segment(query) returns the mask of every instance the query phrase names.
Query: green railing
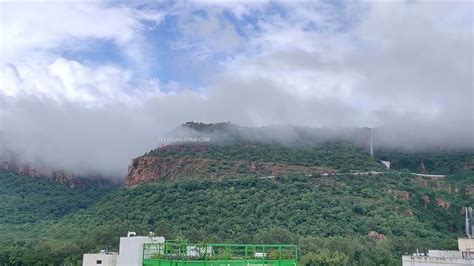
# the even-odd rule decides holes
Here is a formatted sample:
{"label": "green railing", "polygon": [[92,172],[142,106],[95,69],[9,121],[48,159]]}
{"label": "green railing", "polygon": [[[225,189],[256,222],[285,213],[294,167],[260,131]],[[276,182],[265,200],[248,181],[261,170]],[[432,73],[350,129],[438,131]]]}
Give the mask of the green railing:
{"label": "green railing", "polygon": [[143,265],[150,266],[264,266],[296,266],[298,254],[296,245],[269,245],[247,244],[191,244],[181,241],[167,241],[164,243],[152,243],[144,244],[143,255]]}

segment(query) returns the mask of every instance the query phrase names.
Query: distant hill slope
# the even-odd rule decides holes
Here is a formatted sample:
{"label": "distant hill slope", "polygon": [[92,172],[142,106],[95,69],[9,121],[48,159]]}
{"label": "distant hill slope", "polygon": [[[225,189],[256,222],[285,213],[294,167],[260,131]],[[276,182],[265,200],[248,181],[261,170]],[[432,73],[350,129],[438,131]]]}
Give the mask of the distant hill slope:
{"label": "distant hill slope", "polygon": [[412,172],[436,174],[453,174],[460,171],[474,169],[474,151],[470,149],[447,150],[438,149],[432,150],[410,151],[410,152],[397,149],[386,149],[386,148],[378,151],[376,155],[377,158],[385,160],[390,160],[392,169],[399,170],[407,169]]}
{"label": "distant hill slope", "polygon": [[39,221],[51,220],[52,221],[57,220],[68,214],[87,207],[102,197],[110,188],[98,187],[91,187],[86,189],[80,188],[74,189],[65,187],[50,180],[42,179],[19,175],[11,172],[0,171],[0,224],[12,224],[35,223]]}
{"label": "distant hill slope", "polygon": [[[66,216],[86,209],[97,202],[109,192],[113,188],[109,187],[93,186],[70,188],[46,178],[33,177],[20,175],[12,172],[0,170],[0,236],[0,265],[33,265],[39,253],[43,253],[48,254],[48,249],[58,247],[57,243],[46,243],[53,245],[43,250],[38,250],[37,243],[39,239],[38,235],[45,231],[51,225],[61,220]],[[62,246],[66,255],[74,251],[74,247],[68,246]],[[25,254],[24,250],[31,250],[32,253]],[[29,263],[25,263],[24,259],[30,257]],[[23,264],[16,264],[15,261],[23,261]]]}
{"label": "distant hill slope", "polygon": [[256,177],[269,176],[278,176],[284,174],[315,174],[356,171],[383,170],[382,166],[371,158],[367,152],[368,137],[370,132],[368,128],[317,128],[286,126],[254,127],[244,127],[229,123],[221,123],[209,124],[194,122],[187,122],[164,137],[166,145],[156,148],[133,160],[124,182],[126,186],[132,186],[145,182],[160,180],[207,179],[219,180],[229,176],[252,176]]}
{"label": "distant hill slope", "polygon": [[180,179],[195,179],[202,178],[221,179],[227,176],[277,176],[290,173],[314,174],[356,171],[383,170],[383,166],[375,161],[362,149],[349,142],[328,142],[303,146],[288,145],[238,141],[227,144],[204,143],[198,144],[176,144],[157,148],[134,160],[129,168],[129,172],[125,180],[126,185],[134,185],[155,180],[169,179],[173,180]]}
{"label": "distant hill slope", "polygon": [[173,138],[188,137],[196,137],[203,136],[208,137],[212,143],[226,144],[240,142],[254,142],[270,144],[277,144],[297,146],[311,145],[337,141],[347,141],[355,144],[359,147],[364,147],[368,148],[370,133],[370,128],[364,127],[321,128],[287,125],[281,125],[253,127],[240,126],[229,122],[225,123],[210,123],[210,124],[195,122],[186,122],[165,136]]}
{"label": "distant hill slope", "polygon": [[[16,262],[24,265],[73,262],[80,260],[82,253],[97,250],[108,244],[117,249],[119,236],[124,236],[128,230],[144,234],[153,231],[168,238],[185,238],[193,241],[232,242],[299,243],[302,256],[314,256],[321,259],[325,256],[342,256],[341,261],[347,261],[352,265],[399,264],[400,254],[428,248],[455,248],[457,237],[463,235],[463,206],[474,205],[474,192],[468,189],[469,184],[474,184],[474,173],[470,170],[463,173],[463,177],[451,176],[444,180],[432,180],[407,174],[396,174],[355,176],[349,175],[327,176],[283,175],[278,178],[266,179],[251,176],[234,178],[229,176],[220,180],[201,179],[152,182],[138,185],[132,188],[116,188],[110,191],[83,191],[79,193],[74,193],[47,182],[36,194],[31,192],[38,187],[30,178],[3,173],[4,183],[15,183],[14,195],[26,202],[32,202],[33,206],[25,208],[15,200],[7,200],[4,204],[3,222],[0,227],[0,263]],[[69,211],[55,215],[49,214],[63,207]],[[36,222],[27,219],[29,214]]]}
{"label": "distant hill slope", "polygon": [[0,171],[7,171],[26,176],[36,177],[40,179],[49,180],[67,187],[74,188],[97,187],[108,188],[122,185],[122,180],[112,177],[106,177],[98,174],[80,175],[74,174],[73,172],[66,170],[53,170],[40,164],[23,162],[15,157],[2,155],[0,153]]}
{"label": "distant hill slope", "polygon": [[167,144],[152,150],[133,160],[124,184],[131,187],[140,183],[166,179],[175,180],[208,178],[213,179],[221,179],[227,176],[277,176],[290,173],[311,174],[375,171],[387,171],[379,160],[391,160],[391,169],[398,171],[406,171],[435,174],[451,174],[464,170],[474,168],[474,150],[468,148],[455,150],[436,148],[421,150],[411,150],[383,147],[376,147],[374,157],[369,156],[370,128],[317,128],[286,126],[256,127],[243,127],[229,123],[208,124],[193,122],[187,122],[170,133],[165,139],[169,140]]}
{"label": "distant hill slope", "polygon": [[[294,243],[299,245],[302,259],[325,264],[330,257],[334,265],[396,265],[400,263],[400,255],[429,248],[456,249],[456,238],[463,235],[463,206],[474,206],[474,179],[473,154],[470,150],[456,151],[451,150],[414,152],[378,149],[373,159],[365,146],[367,129],[354,129],[359,137],[348,139],[353,134],[346,128],[336,139],[320,138],[327,129],[322,129],[320,136],[312,135],[312,129],[305,128],[296,130],[286,127],[266,129],[238,127],[228,123],[213,125],[192,123],[180,127],[178,137],[206,136],[219,140],[199,143],[176,143],[154,149],[133,160],[125,183],[129,187],[77,186],[73,189],[46,179],[25,176],[5,171],[0,172],[0,265],[76,265],[84,252],[96,251],[108,245],[117,250],[119,237],[132,230],[145,235],[151,230],[168,238],[183,238],[198,242],[281,243]],[[409,174],[420,171],[422,161],[426,172],[446,174],[446,178],[430,178]],[[391,160],[394,171],[387,170],[379,163],[379,159]],[[360,173],[371,170],[386,172],[375,175]],[[266,138],[272,131],[279,132],[278,137]],[[345,174],[356,170],[359,175]]]}

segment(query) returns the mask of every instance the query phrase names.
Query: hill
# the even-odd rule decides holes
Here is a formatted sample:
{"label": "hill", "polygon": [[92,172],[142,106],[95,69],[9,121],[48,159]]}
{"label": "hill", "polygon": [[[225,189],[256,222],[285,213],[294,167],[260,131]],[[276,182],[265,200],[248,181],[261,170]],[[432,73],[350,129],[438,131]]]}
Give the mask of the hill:
{"label": "hill", "polygon": [[[80,260],[82,253],[97,250],[107,245],[118,248],[118,237],[131,230],[144,234],[153,231],[168,238],[183,238],[200,242],[297,243],[304,258],[322,262],[330,258],[338,258],[334,266],[345,262],[351,265],[390,265],[399,263],[400,254],[431,248],[455,248],[456,238],[463,235],[463,222],[462,207],[474,204],[474,195],[467,184],[474,184],[473,172],[462,172],[443,180],[432,180],[401,173],[362,176],[346,175],[329,176],[285,175],[273,178],[243,177],[234,178],[185,180],[181,179],[142,183],[130,188],[116,188],[109,191],[81,191],[73,194],[66,188],[48,184],[46,190],[36,194],[30,191],[37,188],[37,180],[2,172],[2,180],[20,179],[14,194],[25,201],[41,204],[24,209],[14,201],[5,201],[10,208],[2,217],[9,217],[3,221],[0,232],[3,236],[0,242],[0,264],[9,263],[18,265],[75,263]],[[50,215],[62,207],[67,210],[57,215]],[[11,212],[11,206],[18,206],[18,210]],[[32,220],[21,217],[32,214]],[[37,198],[50,199],[44,203]]]}
{"label": "hill", "polygon": [[[312,138],[309,129],[301,129],[297,135],[300,139],[286,138],[260,140],[262,136],[254,132],[267,129],[242,128],[226,123],[215,125],[192,123],[179,128],[181,136],[205,136],[219,140],[200,143],[176,143],[154,149],[133,160],[123,187],[105,186],[80,186],[73,188],[56,183],[49,179],[19,175],[8,171],[0,171],[0,265],[31,265],[35,264],[76,265],[84,252],[96,251],[108,245],[117,250],[119,237],[130,231],[146,234],[153,231],[170,239],[183,238],[199,242],[288,243],[298,244],[301,252],[301,263],[312,265],[395,265],[400,264],[400,255],[430,248],[456,248],[456,237],[463,235],[463,206],[474,206],[474,153],[469,150],[435,150],[411,151],[388,149],[378,149],[374,158],[367,153],[366,129],[355,130],[359,135],[353,139],[346,137],[328,139]],[[410,172],[445,174],[445,178],[416,176]],[[378,159],[391,160],[393,169],[387,171]],[[287,132],[287,128],[274,129]]]}
{"label": "hill", "polygon": [[204,144],[179,144],[161,147],[150,151],[144,155],[133,160],[129,169],[129,173],[125,179],[125,184],[129,186],[144,182],[166,179],[198,179],[203,178],[220,179],[230,176],[234,177],[241,176],[278,176],[284,174],[316,174],[357,171],[384,170],[383,166],[375,161],[361,148],[349,142],[328,142],[303,146],[290,146],[277,143],[272,144],[244,141],[239,141],[231,144],[218,144],[214,143]]}
{"label": "hill", "polygon": [[[89,186],[85,188],[80,187],[72,188],[56,182],[46,177],[45,178],[25,176],[11,172],[0,170],[0,233],[2,237],[0,241],[0,265],[34,265],[40,254],[47,255],[51,249],[58,246],[57,242],[45,243],[48,249],[41,249],[45,246],[39,245],[39,235],[45,231],[49,226],[74,213],[86,209],[98,201],[112,188],[107,186]],[[75,252],[74,247],[67,245],[61,246],[65,252],[59,255],[62,259]]]}

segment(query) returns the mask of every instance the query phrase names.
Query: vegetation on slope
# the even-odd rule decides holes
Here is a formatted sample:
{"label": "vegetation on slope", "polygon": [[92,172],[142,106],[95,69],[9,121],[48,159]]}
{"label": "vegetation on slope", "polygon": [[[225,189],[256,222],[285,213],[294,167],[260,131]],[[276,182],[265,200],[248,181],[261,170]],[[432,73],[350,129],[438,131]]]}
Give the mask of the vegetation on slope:
{"label": "vegetation on slope", "polygon": [[[346,141],[314,142],[307,145],[287,145],[238,139],[225,145],[214,143],[168,146],[150,151],[143,157],[159,157],[164,159],[199,158],[214,160],[206,169],[192,172],[199,174],[198,180],[180,179],[140,184],[132,188],[115,188],[107,189],[91,187],[71,189],[49,181],[0,171],[0,265],[77,265],[85,252],[97,251],[105,246],[111,245],[113,249],[118,249],[119,237],[132,230],[144,235],[152,231],[169,239],[182,238],[197,242],[278,243],[297,243],[302,254],[300,262],[304,265],[395,265],[400,263],[400,255],[430,248],[456,249],[456,237],[463,235],[463,222],[462,207],[474,205],[474,172],[471,166],[473,152],[439,153],[407,153],[390,150],[380,151],[377,159],[389,159],[397,171],[379,175],[354,175],[318,176],[292,172],[276,175],[275,179],[265,179],[256,171],[227,171],[236,162],[283,164],[290,166],[335,168],[340,172],[382,170],[383,166],[370,156],[364,148]],[[444,180],[412,176],[409,172],[418,172],[421,162],[427,173],[449,174]],[[385,240],[377,240],[368,236],[370,231],[385,235]],[[215,129],[198,124],[200,130],[215,133]],[[209,175],[221,175],[223,179],[208,179]],[[228,124],[221,124],[222,128],[229,128]]]}
{"label": "vegetation on slope", "polygon": [[108,189],[99,187],[79,188],[73,189],[51,181],[47,178],[22,176],[10,172],[0,171],[0,225],[15,224],[27,224],[36,223],[42,221],[56,221],[68,214],[87,207],[101,198]]}
{"label": "vegetation on slope", "polygon": [[[9,226],[10,232],[2,230],[4,236],[0,242],[0,263],[21,265],[75,263],[81,259],[82,253],[97,250],[109,244],[117,250],[119,237],[125,235],[128,230],[144,234],[153,231],[168,238],[183,238],[198,242],[281,243],[297,243],[302,253],[301,262],[316,265],[390,265],[399,263],[401,254],[429,248],[456,248],[456,237],[463,235],[463,218],[460,207],[474,204],[472,195],[465,195],[463,191],[451,192],[421,186],[408,175],[394,173],[380,176],[354,176],[350,175],[327,177],[288,176],[275,180],[250,177],[234,179],[230,178],[219,182],[207,180],[170,182],[166,181],[139,185],[130,189],[115,189],[85,209],[79,209],[59,218],[54,216],[47,221],[29,226],[27,232],[23,231],[21,239],[17,237],[18,229]],[[17,195],[31,201],[39,200],[41,194],[55,194],[56,186],[49,186],[40,194],[30,193],[37,185],[32,182],[18,182]],[[367,236],[369,230],[385,234],[386,240],[376,241]],[[17,178],[29,179],[2,172],[2,179],[9,180]],[[446,210],[438,205],[436,199],[441,199],[451,204]],[[69,192],[70,200],[76,202],[81,196]],[[21,228],[26,220],[18,219],[17,227]],[[15,215],[6,214],[11,222],[17,220]],[[428,204],[422,199],[426,195],[431,199]],[[472,180],[472,172],[465,180]]]}
{"label": "vegetation on slope", "polygon": [[383,160],[390,160],[392,168],[397,170],[406,169],[412,172],[438,174],[452,174],[467,168],[466,165],[470,163],[473,164],[471,167],[474,168],[474,155],[474,151],[470,150],[446,151],[447,150],[405,151],[390,149],[383,149],[377,152],[377,157]]}
{"label": "vegetation on slope", "polygon": [[205,158],[228,161],[251,161],[281,163],[292,165],[326,167],[330,167],[338,169],[342,172],[353,170],[371,170],[384,169],[381,165],[375,161],[365,152],[360,148],[348,142],[327,142],[315,145],[299,146],[290,146],[279,144],[270,144],[250,142],[239,142],[228,145],[206,144],[192,145],[188,144],[169,146],[152,150],[143,156],[170,157],[184,158],[182,157]]}
{"label": "vegetation on slope", "polygon": [[64,262],[70,256],[76,256],[85,249],[78,249],[69,241],[44,241],[38,236],[44,233],[51,225],[68,215],[87,208],[96,202],[108,192],[109,188],[94,187],[80,188],[73,189],[54,182],[47,178],[22,176],[10,172],[0,171],[0,236],[0,265],[43,265],[52,259],[43,261],[40,259],[50,255],[55,263]]}

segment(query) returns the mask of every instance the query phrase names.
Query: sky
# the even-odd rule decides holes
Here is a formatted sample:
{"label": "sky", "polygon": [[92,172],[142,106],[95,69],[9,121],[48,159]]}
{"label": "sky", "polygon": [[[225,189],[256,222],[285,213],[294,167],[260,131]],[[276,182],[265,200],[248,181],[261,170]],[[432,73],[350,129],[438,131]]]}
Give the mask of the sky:
{"label": "sky", "polygon": [[468,1],[362,1],[260,2],[248,1],[242,3],[217,1],[197,2],[158,2],[94,1],[4,2],[0,3],[1,36],[0,131],[4,135],[0,149],[17,153],[27,161],[39,161],[52,167],[123,175],[131,159],[156,146],[158,138],[165,132],[187,121],[214,122],[231,122],[245,126],[292,125],[319,127],[385,127],[397,132],[406,132],[413,140],[469,146],[474,145],[473,44],[473,4]]}

